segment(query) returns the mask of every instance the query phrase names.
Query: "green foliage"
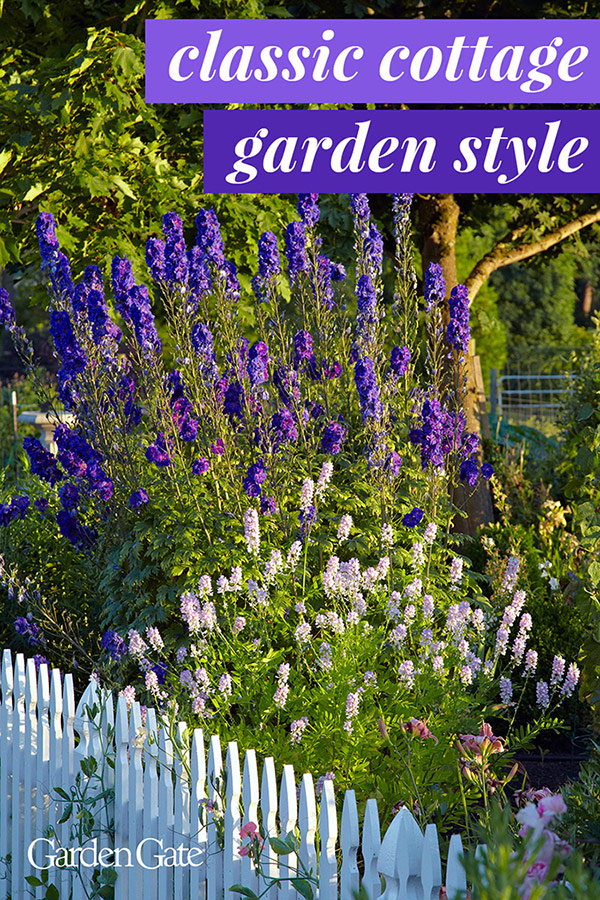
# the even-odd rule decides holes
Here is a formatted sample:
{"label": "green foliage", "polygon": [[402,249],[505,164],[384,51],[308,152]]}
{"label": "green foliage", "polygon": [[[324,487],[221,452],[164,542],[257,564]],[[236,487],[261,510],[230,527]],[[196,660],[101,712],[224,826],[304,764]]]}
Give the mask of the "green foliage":
{"label": "green foliage", "polygon": [[533,346],[569,346],[581,342],[585,335],[574,323],[577,298],[574,287],[577,270],[577,259],[570,253],[565,252],[548,263],[540,257],[536,265],[517,263],[499,270],[491,276],[491,284],[498,297],[498,313],[510,336],[511,351]]}

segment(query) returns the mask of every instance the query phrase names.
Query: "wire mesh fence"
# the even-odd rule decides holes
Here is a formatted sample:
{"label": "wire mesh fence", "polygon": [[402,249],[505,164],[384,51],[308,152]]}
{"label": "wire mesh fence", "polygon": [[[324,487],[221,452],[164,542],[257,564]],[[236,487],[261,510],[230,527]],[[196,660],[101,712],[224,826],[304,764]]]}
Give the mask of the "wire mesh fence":
{"label": "wire mesh fence", "polygon": [[502,372],[492,371],[490,398],[490,410],[493,418],[511,425],[534,427],[549,435],[558,432],[561,415],[570,392],[570,380],[576,365],[573,347],[541,347],[528,350],[511,356]]}

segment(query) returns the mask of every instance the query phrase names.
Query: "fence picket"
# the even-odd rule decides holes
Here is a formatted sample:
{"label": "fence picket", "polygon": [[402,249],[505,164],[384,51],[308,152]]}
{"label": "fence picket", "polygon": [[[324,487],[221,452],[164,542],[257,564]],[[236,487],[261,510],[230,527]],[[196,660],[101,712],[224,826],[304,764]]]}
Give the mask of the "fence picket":
{"label": "fence picket", "polygon": [[[182,722],[177,724],[177,741],[178,749],[175,759],[175,772],[177,788],[174,794],[174,808],[173,847],[182,847],[186,858],[189,848],[189,836],[190,832],[189,815],[189,781],[188,777],[189,753],[186,734],[187,728]],[[174,866],[174,893],[176,898],[189,896],[189,867],[185,866]]]}
{"label": "fence picket", "polygon": [[142,750],[145,736],[142,729],[140,703],[134,700],[129,711],[129,765],[128,788],[128,804],[129,834],[127,847],[130,849],[132,866],[127,869],[127,876],[129,883],[129,900],[141,900],[141,890],[143,878],[143,872],[137,864],[135,857],[137,846],[142,837],[143,807],[144,798],[143,789]]}
{"label": "fence picket", "polygon": [[354,900],[355,893],[359,891],[359,872],[357,862],[357,854],[360,842],[359,833],[359,821],[355,790],[346,790],[344,798],[340,831],[340,841],[342,853],[342,862],[340,874],[340,900]]}
{"label": "fence picket", "polygon": [[307,773],[302,776],[299,805],[299,826],[301,836],[300,840],[299,857],[306,869],[313,877],[317,877],[317,853],[316,846],[317,812],[313,779],[311,773]]}
{"label": "fence picket", "polygon": [[206,828],[206,763],[203,732],[200,728],[193,731],[190,770],[191,774],[190,795],[190,860],[192,864],[190,870],[190,897],[196,900],[206,900],[207,835]]}
{"label": "fence picket", "polygon": [[[284,764],[280,789],[279,815],[280,821],[280,835],[283,840],[290,832],[294,832],[297,824],[298,812],[298,805],[295,778],[293,766]],[[281,877],[293,877],[297,874],[298,866],[297,853],[293,852],[279,858],[280,870]],[[280,893],[281,900],[298,900],[298,892],[290,881],[286,881],[281,884]]]}
{"label": "fence picket", "polygon": [[[264,760],[261,784],[261,805],[262,824],[266,835],[270,837],[278,837],[279,832],[277,824],[277,810],[278,804],[276,775],[273,757],[268,757]],[[270,849],[263,861],[263,870],[267,878],[277,878],[279,874],[279,867],[277,857]],[[277,900],[277,888],[275,884],[266,893],[267,900]]]}
{"label": "fence picket", "polygon": [[424,838],[421,871],[421,877],[423,889],[424,900],[438,900],[443,882],[442,881],[442,870],[437,829],[433,823],[426,826]]}
{"label": "fence picket", "polygon": [[[36,808],[35,833],[38,838],[45,835],[48,823],[49,801],[48,785],[49,779],[50,729],[49,713],[50,697],[50,684],[48,667],[46,663],[39,665],[37,690],[38,700],[37,744],[36,773]],[[37,887],[34,892],[36,897],[42,898],[42,888]]]}
{"label": "fence picket", "polygon": [[[163,842],[164,847],[170,846],[172,842],[173,826],[173,783],[172,779],[173,763],[173,746],[169,735],[167,722],[160,722],[158,751],[159,771],[159,805],[158,828],[158,839]],[[158,870],[158,881],[159,885],[158,896],[161,900],[173,900],[173,885],[172,872],[162,865]]]}
{"label": "fence picket", "polygon": [[320,854],[319,859],[319,900],[337,900],[338,874],[336,856],[336,846],[338,834],[336,808],[333,784],[333,780],[325,779],[321,799],[319,821]]}
{"label": "fence picket", "polygon": [[381,880],[378,869],[378,864],[381,845],[381,834],[377,803],[376,798],[369,798],[366,803],[363,825],[361,849],[364,863],[364,873],[362,884],[367,896],[368,900],[377,900],[381,893]]}
{"label": "fence picket", "polygon": [[[219,846],[217,825],[215,820],[222,814],[223,807],[222,800],[222,758],[220,742],[218,736],[212,735],[210,742],[207,772],[208,789],[207,820],[208,855],[207,878],[207,900],[221,900],[223,888],[223,851]],[[211,803],[214,810],[209,807]]]}
{"label": "fence picket", "polygon": [[446,870],[446,890],[448,897],[455,898],[466,897],[467,885],[465,871],[461,861],[463,850],[462,841],[460,835],[454,833],[450,840],[447,865]]}
{"label": "fence picket", "polygon": [[28,659],[26,666],[26,692],[25,701],[26,709],[25,722],[24,761],[24,805],[23,838],[25,853],[23,877],[33,875],[35,871],[27,859],[27,851],[34,838],[33,825],[35,818],[35,764],[37,752],[37,674],[34,659]]}
{"label": "fence picket", "polygon": [[[128,756],[129,728],[127,704],[125,699],[122,695],[118,697],[115,721],[115,839],[115,848],[128,847],[129,827],[129,763]],[[127,869],[118,868],[114,892],[115,900],[129,900]],[[115,858],[115,865],[122,860]]]}
{"label": "fence picket", "polygon": [[[258,807],[260,795],[256,753],[252,748],[245,752],[244,766],[242,782],[243,824],[251,822],[258,825]],[[258,889],[258,880],[253,862],[249,856],[243,856],[241,862],[241,876],[240,883],[245,887],[257,893]]]}
{"label": "fence picket", "polygon": [[226,799],[224,815],[224,898],[232,898],[230,888],[235,884],[239,884],[241,875],[240,838],[241,815],[240,811],[241,789],[241,777],[239,753],[237,742],[229,742],[227,750],[226,761],[227,780],[226,785]]}
{"label": "fence picket", "polygon": [[14,684],[12,658],[11,650],[6,649],[3,653],[2,663],[1,684],[2,697],[0,705],[0,865],[2,869],[0,875],[6,875],[7,879],[6,884],[8,892],[11,886],[10,871],[5,863],[10,851],[10,815],[11,773],[8,761],[11,757],[12,724],[13,704],[13,690]]}
{"label": "fence picket", "polygon": [[14,683],[12,729],[12,753],[11,820],[12,840],[11,863],[12,897],[16,900],[25,900],[24,863],[23,799],[25,720],[26,716],[25,697],[25,662],[23,654],[17,654],[14,669]]}
{"label": "fence picket", "polygon": [[143,790],[143,842],[147,842],[140,847],[140,854],[147,867],[143,870],[142,879],[142,895],[147,898],[158,897],[158,870],[150,867],[155,866],[154,855],[159,851],[156,842],[158,838],[158,781],[157,758],[158,732],[155,709],[148,709],[146,716],[146,739],[143,753],[144,761]]}

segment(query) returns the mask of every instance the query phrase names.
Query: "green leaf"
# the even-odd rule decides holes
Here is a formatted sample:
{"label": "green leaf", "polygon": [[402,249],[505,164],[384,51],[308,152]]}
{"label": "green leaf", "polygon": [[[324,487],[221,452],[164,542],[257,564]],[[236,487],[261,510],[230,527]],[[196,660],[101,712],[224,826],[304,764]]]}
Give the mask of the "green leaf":
{"label": "green leaf", "polygon": [[292,852],[292,847],[287,844],[286,842],[274,837],[269,837],[269,841],[270,845],[274,852],[278,855],[286,855]]}
{"label": "green leaf", "polygon": [[306,879],[298,878],[292,878],[291,882],[297,891],[307,900],[313,900],[314,896],[313,886]]}
{"label": "green leaf", "polygon": [[0,152],[0,173],[3,171],[12,157],[12,150],[7,150]]}
{"label": "green leaf", "polygon": [[137,199],[135,194],[129,186],[119,175],[114,175],[110,177],[112,181],[119,189],[124,195],[132,199]]}
{"label": "green leaf", "polygon": [[59,787],[55,788],[55,793],[62,798],[66,800],[70,800],[70,797],[67,792],[63,789]]}
{"label": "green leaf", "polygon": [[31,875],[25,877],[25,880],[32,886],[37,887],[42,885],[42,882],[37,876]]}
{"label": "green leaf", "polygon": [[47,186],[42,184],[38,182],[37,184],[32,185],[23,198],[23,202],[28,202],[34,199],[38,196],[45,191]]}
{"label": "green leaf", "polygon": [[60,896],[57,888],[53,883],[47,887],[46,891],[45,900],[60,900]]}
{"label": "green leaf", "polygon": [[250,898],[257,898],[256,893],[250,889],[242,885],[236,884],[229,888],[230,891],[240,893],[242,896]]}

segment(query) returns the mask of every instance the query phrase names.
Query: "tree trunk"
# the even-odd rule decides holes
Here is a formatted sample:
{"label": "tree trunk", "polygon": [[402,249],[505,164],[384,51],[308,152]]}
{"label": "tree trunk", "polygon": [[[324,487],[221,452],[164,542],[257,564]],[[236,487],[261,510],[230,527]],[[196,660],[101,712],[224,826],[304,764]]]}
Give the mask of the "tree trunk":
{"label": "tree trunk", "polygon": [[[432,261],[442,266],[448,295],[457,282],[455,247],[460,208],[453,194],[426,195],[420,199],[419,212],[422,241],[421,249],[423,273]],[[478,527],[494,522],[493,507],[488,483],[480,477],[475,488],[471,489],[460,486],[456,500],[458,505],[466,509],[468,519],[457,519],[455,526],[458,530],[474,535]],[[473,431],[481,435],[481,431],[477,409],[478,398],[471,359],[467,358],[468,380],[463,406],[466,418],[467,431]]]}

